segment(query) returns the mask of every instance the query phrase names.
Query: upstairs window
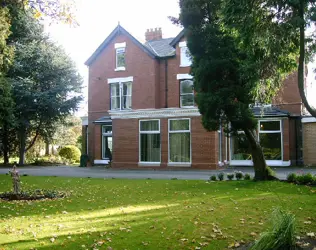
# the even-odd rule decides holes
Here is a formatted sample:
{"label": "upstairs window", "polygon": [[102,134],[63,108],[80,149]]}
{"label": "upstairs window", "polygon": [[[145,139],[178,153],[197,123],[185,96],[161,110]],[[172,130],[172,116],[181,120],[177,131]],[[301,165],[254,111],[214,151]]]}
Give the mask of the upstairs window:
{"label": "upstairs window", "polygon": [[180,81],[180,107],[193,107],[194,105],[194,94],[193,81],[191,80],[186,79]]}
{"label": "upstairs window", "polygon": [[111,110],[120,110],[131,109],[132,105],[132,82],[118,82],[116,83],[111,83],[110,87],[111,89]]}
{"label": "upstairs window", "polygon": [[125,47],[126,49],[126,43],[117,43],[119,44],[115,44],[116,54],[116,67],[115,71],[122,71],[126,69],[126,63],[125,56],[126,52]]}
{"label": "upstairs window", "polygon": [[187,46],[187,43],[185,42],[181,42],[179,43],[180,51],[180,67],[187,67],[191,66],[192,62],[190,52]]}

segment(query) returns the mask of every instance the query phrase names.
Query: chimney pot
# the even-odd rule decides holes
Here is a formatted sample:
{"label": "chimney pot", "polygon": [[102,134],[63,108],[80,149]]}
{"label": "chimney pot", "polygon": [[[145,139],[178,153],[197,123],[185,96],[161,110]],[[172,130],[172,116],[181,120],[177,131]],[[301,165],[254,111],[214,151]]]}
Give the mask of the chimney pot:
{"label": "chimney pot", "polygon": [[155,27],[157,28],[152,29],[154,28],[147,29],[146,34],[145,32],[145,37],[146,41],[158,40],[162,39],[162,30],[163,29]]}

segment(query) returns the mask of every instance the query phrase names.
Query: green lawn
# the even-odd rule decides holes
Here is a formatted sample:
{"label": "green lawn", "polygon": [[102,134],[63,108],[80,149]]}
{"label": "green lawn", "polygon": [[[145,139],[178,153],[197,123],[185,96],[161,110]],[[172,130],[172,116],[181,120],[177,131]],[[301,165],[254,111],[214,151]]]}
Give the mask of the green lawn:
{"label": "green lawn", "polygon": [[[304,235],[308,232],[316,232],[316,188],[300,186],[277,182],[256,183],[251,181],[240,181],[208,183],[204,181],[160,180],[112,180],[80,178],[42,177],[27,177],[22,177],[23,187],[29,189],[53,189],[64,190],[69,193],[68,198],[50,201],[18,202],[12,202],[0,201],[0,249],[201,249],[226,249],[231,242],[243,240],[249,241],[256,237],[251,235],[258,234],[269,225],[268,219],[274,207],[281,207],[294,213],[297,219],[299,234]],[[0,175],[0,192],[10,189],[11,181],[9,176]]]}

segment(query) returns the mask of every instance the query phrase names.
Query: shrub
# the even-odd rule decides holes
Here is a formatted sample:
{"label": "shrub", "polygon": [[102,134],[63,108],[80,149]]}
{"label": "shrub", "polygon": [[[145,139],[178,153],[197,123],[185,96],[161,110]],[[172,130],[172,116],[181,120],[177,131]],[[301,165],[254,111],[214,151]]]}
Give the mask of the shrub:
{"label": "shrub", "polygon": [[273,249],[274,250],[295,249],[295,217],[291,214],[278,209],[273,212],[272,218],[273,226],[269,231],[262,234],[260,238],[255,243],[251,248],[251,250],[269,250]]}
{"label": "shrub", "polygon": [[217,179],[216,175],[212,175],[210,178],[211,181],[216,181]]}
{"label": "shrub", "polygon": [[246,173],[244,177],[244,180],[251,180],[251,178],[250,174]]}
{"label": "shrub", "polygon": [[219,172],[217,176],[219,180],[219,181],[223,181],[224,179],[224,174],[225,173],[221,172],[220,173]]}
{"label": "shrub", "polygon": [[239,171],[235,173],[235,176],[237,180],[241,180],[244,176],[244,174],[240,171]]}
{"label": "shrub", "polygon": [[69,145],[64,147],[59,151],[59,155],[64,158],[72,162],[78,162],[80,159],[81,152],[80,151],[76,146]]}
{"label": "shrub", "polygon": [[53,199],[62,198],[66,197],[66,194],[64,192],[53,190],[46,190],[38,189],[36,190],[31,190],[21,191],[21,192],[17,194],[13,192],[8,192],[0,193],[0,199],[9,200],[34,200],[49,199]]}
{"label": "shrub", "polygon": [[302,185],[312,184],[314,182],[314,178],[312,174],[308,173],[307,174],[299,175],[296,177],[296,183]]}
{"label": "shrub", "polygon": [[228,180],[232,180],[234,178],[234,174],[232,173],[228,174],[227,175]]}
{"label": "shrub", "polygon": [[290,173],[287,177],[287,181],[291,183],[296,182],[297,176],[295,173]]}

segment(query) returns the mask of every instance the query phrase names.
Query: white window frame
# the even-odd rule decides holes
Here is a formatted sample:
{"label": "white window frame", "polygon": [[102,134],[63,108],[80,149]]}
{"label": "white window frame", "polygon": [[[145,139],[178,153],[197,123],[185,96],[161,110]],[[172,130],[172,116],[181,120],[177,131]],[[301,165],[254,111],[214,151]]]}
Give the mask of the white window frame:
{"label": "white window frame", "polygon": [[[132,88],[133,82],[133,77],[126,77],[124,78],[110,78],[109,77],[108,82],[110,89],[110,110],[131,110],[132,108],[132,94],[133,86]],[[119,84],[120,102],[119,108],[113,109],[112,106],[112,89],[111,91],[112,86],[111,85],[113,84]],[[130,96],[131,98],[131,108],[127,108],[123,109],[122,106],[122,100],[123,96]],[[123,83],[126,83],[129,82],[131,83],[131,95],[123,95]],[[115,97],[117,97],[116,95]]]}
{"label": "white window frame", "polygon": [[[180,107],[183,108],[193,108],[194,106],[194,92],[193,85],[192,86],[192,93],[188,93],[182,94],[181,92],[182,88],[181,87],[181,83],[184,81],[191,81],[192,83],[193,84],[193,80],[191,79],[182,79],[178,82],[180,82],[180,92],[179,90],[180,96]],[[192,95],[193,97],[193,105],[189,106],[184,106],[182,105],[182,101],[181,97],[183,96],[187,96],[185,95]]]}
{"label": "white window frame", "polygon": [[[268,162],[272,162],[283,161],[283,147],[284,149],[283,140],[283,131],[282,127],[283,123],[282,120],[275,119],[275,120],[270,119],[268,120],[259,120],[258,123],[258,140],[260,144],[260,134],[274,134],[272,133],[279,134],[280,132],[281,136],[281,159],[279,160],[266,160],[268,164]],[[265,130],[261,131],[261,122],[279,122],[279,130]]]}
{"label": "white window frame", "polygon": [[[168,119],[168,166],[174,166],[187,167],[191,167],[192,161],[192,141],[191,124],[191,118],[176,118],[172,119]],[[189,132],[190,134],[190,162],[170,162],[170,133],[187,133]],[[189,130],[184,130],[170,131],[170,122],[174,120],[188,120],[189,122]]]}
{"label": "white window frame", "polygon": [[[184,42],[180,42],[179,44],[180,50],[180,67],[190,67],[192,64],[192,58],[191,58],[186,54],[190,51],[189,50],[187,46],[187,42],[185,40]],[[185,59],[183,56],[185,53]]]}
{"label": "white window frame", "polygon": [[[266,119],[262,119],[258,120],[257,137],[258,141],[260,142],[259,134],[262,133],[268,132],[269,133],[281,133],[281,160],[266,160],[266,164],[269,166],[290,166],[291,162],[292,161],[284,161],[284,153],[283,132],[283,120],[282,118],[278,119],[272,118],[268,118]],[[232,160],[233,146],[233,142],[234,138],[230,136],[230,147],[229,145],[230,153],[230,164],[233,166],[253,166],[253,161],[251,160]],[[267,131],[261,132],[260,130],[260,126],[261,122],[269,122],[272,121],[280,122],[280,130]],[[245,133],[242,131],[238,131],[238,133]]]}
{"label": "white window frame", "polygon": [[[102,156],[101,154],[102,160],[108,159],[108,157],[105,157],[104,152],[104,142],[103,138],[106,137],[110,137],[114,138],[112,137],[112,133],[104,133],[103,131],[103,127],[112,127],[112,129],[113,129],[112,125],[106,124],[105,124],[101,126],[101,131],[102,149],[101,148],[102,152]],[[112,141],[113,144],[113,139]]]}
{"label": "white window frame", "polygon": [[[160,166],[161,162],[161,132],[160,123],[160,119],[149,119],[145,120],[139,120],[139,166],[143,165],[144,166]],[[160,158],[159,162],[147,162],[141,161],[141,134],[159,134],[160,138]],[[158,130],[154,131],[141,131],[141,122],[145,122],[148,121],[158,121]]]}
{"label": "white window frame", "polygon": [[[115,71],[125,71],[126,69],[126,42],[122,43],[116,43],[114,47],[115,47],[116,59],[116,66]],[[125,58],[125,66],[118,67],[118,53],[120,50],[124,50]]]}

